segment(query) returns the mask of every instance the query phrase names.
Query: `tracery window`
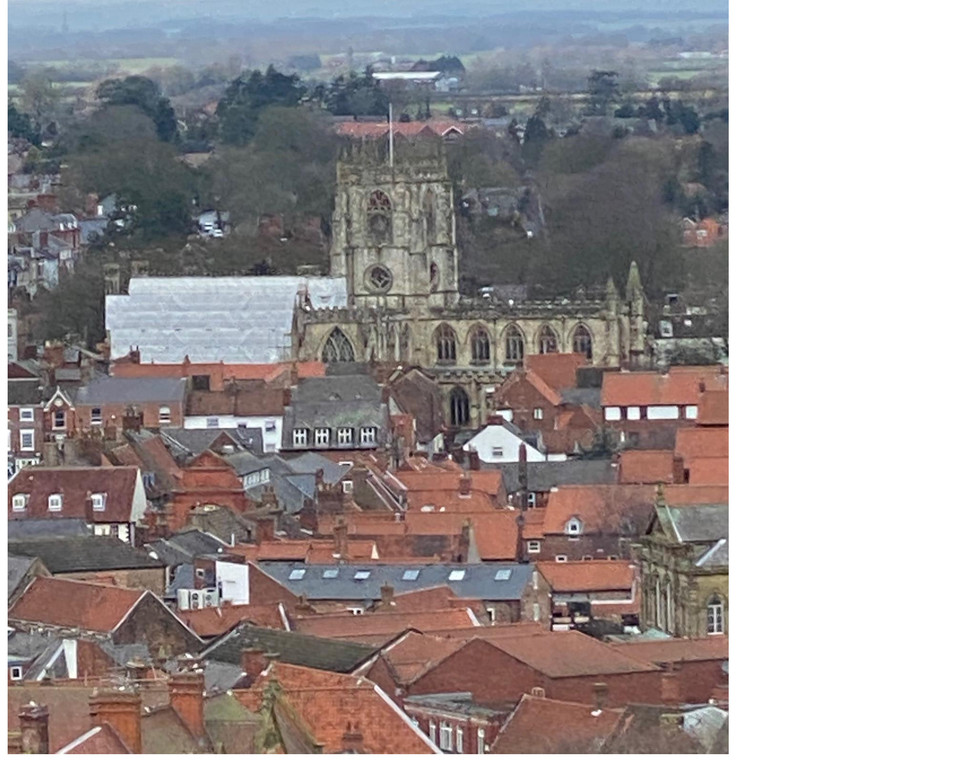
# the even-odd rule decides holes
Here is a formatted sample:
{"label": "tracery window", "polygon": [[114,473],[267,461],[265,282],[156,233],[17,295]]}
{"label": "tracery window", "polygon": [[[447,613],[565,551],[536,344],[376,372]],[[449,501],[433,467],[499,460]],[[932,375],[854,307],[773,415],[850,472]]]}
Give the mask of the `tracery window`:
{"label": "tracery window", "polygon": [[372,267],[368,275],[368,284],[371,289],[378,292],[387,292],[392,285],[393,279],[392,275],[386,267],[378,264]]}
{"label": "tracery window", "polygon": [[490,362],[490,340],[489,335],[483,327],[478,326],[472,331],[471,338],[471,355],[473,364],[486,364]]}
{"label": "tracery window", "polygon": [[540,330],[539,337],[539,341],[538,346],[540,354],[558,353],[558,340],[556,334],[550,326],[545,326]]}
{"label": "tracery window", "polygon": [[573,333],[573,351],[584,355],[587,360],[592,360],[592,336],[588,328],[580,323],[575,329]]}
{"label": "tracery window", "polygon": [[469,397],[465,391],[460,387],[456,387],[451,391],[450,400],[450,422],[452,426],[462,426],[468,424],[470,419],[470,404]]}
{"label": "tracery window", "polygon": [[510,326],[506,331],[504,335],[505,345],[505,361],[513,363],[518,363],[522,361],[524,354],[524,342],[522,334],[517,326]]}
{"label": "tracery window", "polygon": [[323,362],[351,362],[355,361],[355,355],[353,347],[349,340],[339,327],[336,327],[330,334],[323,348],[321,358]]}
{"label": "tracery window", "polygon": [[435,335],[437,352],[437,363],[452,363],[456,362],[456,335],[452,328],[447,324],[443,324],[438,327]]}
{"label": "tracery window", "polygon": [[391,239],[392,219],[392,206],[386,194],[380,190],[374,190],[368,199],[367,212],[368,227],[371,237],[375,244],[381,244],[387,242]]}

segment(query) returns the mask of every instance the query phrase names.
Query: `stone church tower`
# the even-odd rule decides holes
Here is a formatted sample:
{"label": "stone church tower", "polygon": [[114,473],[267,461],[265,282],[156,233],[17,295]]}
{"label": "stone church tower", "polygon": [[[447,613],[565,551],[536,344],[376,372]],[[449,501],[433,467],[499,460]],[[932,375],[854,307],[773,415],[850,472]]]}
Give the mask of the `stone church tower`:
{"label": "stone church tower", "polygon": [[598,367],[640,366],[648,359],[649,339],[644,318],[645,296],[635,264],[631,270],[623,297],[610,279],[604,293],[546,301],[504,301],[489,297],[463,297],[459,291],[459,260],[452,184],[448,176],[442,139],[420,136],[410,139],[397,135],[392,152],[387,139],[356,142],[345,147],[338,163],[330,274],[346,279],[348,299],[345,309],[316,309],[305,293],[300,297],[293,324],[292,343],[296,359],[330,362],[371,361],[418,365],[432,373],[443,391],[448,425],[455,427],[482,424],[487,414],[487,394],[530,354],[577,351]]}
{"label": "stone church tower", "polygon": [[452,184],[448,176],[442,142],[432,141],[405,142],[393,153],[385,142],[357,143],[347,149],[337,166],[337,185],[330,270],[333,275],[346,277],[351,306],[403,309],[452,306],[458,302],[458,258]]}

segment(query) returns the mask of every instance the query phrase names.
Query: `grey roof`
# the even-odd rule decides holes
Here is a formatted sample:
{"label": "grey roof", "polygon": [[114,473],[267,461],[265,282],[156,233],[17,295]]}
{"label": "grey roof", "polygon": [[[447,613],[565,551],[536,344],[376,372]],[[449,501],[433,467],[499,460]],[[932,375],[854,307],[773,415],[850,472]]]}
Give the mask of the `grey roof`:
{"label": "grey roof", "polygon": [[728,537],[728,504],[723,504],[676,507],[670,507],[665,510],[667,521],[670,524],[679,542],[712,542]]}
{"label": "grey roof", "polygon": [[299,633],[263,628],[243,623],[209,646],[201,655],[205,659],[236,664],[242,663],[242,650],[255,647],[277,655],[278,661],[316,669],[342,673],[350,672],[376,651],[374,647],[357,643],[316,637]]}
{"label": "grey roof", "polygon": [[115,358],[125,356],[132,348],[139,348],[142,362],[181,362],[186,355],[194,362],[259,363],[275,362],[290,358],[292,320],[299,289],[305,287],[314,308],[341,308],[347,305],[346,279],[330,277],[261,276],[257,277],[181,277],[175,278],[135,277],[130,280],[127,295],[106,296],[105,322],[111,343],[111,355]]}
{"label": "grey roof", "polygon": [[729,566],[728,540],[724,538],[707,548],[695,563],[697,567],[709,568]]}
{"label": "grey roof", "polygon": [[212,660],[208,660],[204,667],[205,689],[208,696],[231,690],[245,675],[243,668],[239,665]]}
{"label": "grey roof", "polygon": [[75,538],[36,539],[8,543],[8,554],[26,557],[38,557],[52,574],[88,571],[117,570],[129,570],[151,568],[163,568],[163,562],[141,550],[110,536],[83,536]]}
{"label": "grey roof", "polygon": [[194,579],[192,561],[191,561],[174,566],[172,577],[164,596],[164,599],[171,600],[175,600],[179,589],[194,589]]}
{"label": "grey roof", "polygon": [[106,217],[99,217],[88,219],[80,220],[79,225],[81,233],[81,244],[89,244],[95,236],[100,236],[105,232],[110,219]]}
{"label": "grey roof", "polygon": [[[531,578],[534,566],[529,564],[455,564],[380,565],[376,564],[332,566],[282,562],[260,563],[261,569],[299,596],[303,595],[310,600],[346,600],[355,601],[379,599],[381,586],[386,583],[392,584],[398,594],[444,585],[450,587],[457,597],[499,601],[514,601],[520,599]],[[462,580],[449,580],[453,571],[464,571]],[[497,580],[496,576],[499,571],[510,571],[508,579]],[[408,572],[417,571],[416,579],[404,580],[402,576]],[[369,577],[358,580],[355,576],[360,572],[369,572]],[[290,579],[294,571],[304,571],[301,578]],[[336,570],[336,576],[323,578],[324,571],[330,573]]]}
{"label": "grey roof", "polygon": [[351,468],[331,460],[316,452],[305,452],[298,455],[288,455],[283,459],[295,474],[310,474],[315,476],[317,469],[323,469],[324,481],[330,483],[338,482]]}
{"label": "grey roof", "polygon": [[255,455],[247,451],[242,451],[223,455],[223,459],[232,465],[238,476],[244,476],[261,470],[268,467],[269,463],[265,458]]}
{"label": "grey roof", "polygon": [[43,400],[43,396],[42,387],[38,379],[8,379],[7,387],[8,391],[8,406],[24,405],[29,406],[36,406],[42,404]]}
{"label": "grey roof", "polygon": [[[552,488],[564,485],[582,485],[615,484],[617,479],[616,467],[607,459],[595,460],[570,460],[562,462],[527,462],[527,487],[530,492],[547,492]],[[514,493],[520,490],[519,473],[519,462],[487,464],[483,466],[501,470],[505,489],[509,493]]]}
{"label": "grey roof", "polygon": [[103,377],[92,380],[78,390],[75,405],[98,405],[114,403],[158,403],[171,405],[183,401],[186,386],[185,379],[175,378],[134,378]]}
{"label": "grey roof", "polygon": [[196,556],[206,555],[218,553],[225,544],[211,534],[195,530],[181,531],[165,539],[158,540],[147,545],[147,549],[156,552],[162,562],[169,565],[191,564]]}
{"label": "grey roof", "polygon": [[571,404],[585,405],[597,409],[601,408],[601,388],[572,388],[560,390],[560,394],[563,402]]}
{"label": "grey roof", "polygon": [[236,427],[238,428],[204,428],[196,429],[174,428],[161,428],[160,434],[164,441],[173,451],[175,455],[179,452],[182,456],[193,456],[198,455],[207,449],[221,434],[226,433],[239,448],[244,448],[254,454],[259,455],[263,454],[263,446],[262,433],[261,429]]}
{"label": "grey roof", "polygon": [[125,644],[116,644],[110,639],[105,639],[98,642],[99,647],[116,662],[118,666],[124,666],[130,662],[139,661],[147,661],[151,659],[150,651],[147,645],[139,643]]}
{"label": "grey roof", "polygon": [[23,662],[31,661],[47,650],[51,645],[55,646],[59,645],[60,638],[54,634],[43,632],[16,631],[7,635],[8,661],[15,660]]}
{"label": "grey roof", "polygon": [[92,536],[92,532],[84,521],[79,519],[68,519],[34,520],[26,519],[24,520],[8,520],[8,541],[22,541],[30,539],[45,539],[61,537],[71,538],[81,536]]}
{"label": "grey roof", "polygon": [[335,430],[339,427],[361,428],[366,426],[378,428],[378,441],[382,442],[385,437],[389,420],[387,403],[382,402],[380,387],[370,375],[349,375],[306,379],[302,380],[292,391],[290,405],[285,408],[283,427],[283,446],[292,447],[292,432],[294,428],[305,428],[326,427]]}
{"label": "grey roof", "polygon": [[507,705],[498,709],[476,703],[471,692],[455,692],[453,693],[438,693],[408,696],[403,699],[405,703],[438,709],[443,711],[460,713],[479,717],[499,715],[512,710],[514,705]]}
{"label": "grey roof", "polygon": [[9,600],[37,558],[32,556],[23,556],[10,553],[8,556],[8,600]]}

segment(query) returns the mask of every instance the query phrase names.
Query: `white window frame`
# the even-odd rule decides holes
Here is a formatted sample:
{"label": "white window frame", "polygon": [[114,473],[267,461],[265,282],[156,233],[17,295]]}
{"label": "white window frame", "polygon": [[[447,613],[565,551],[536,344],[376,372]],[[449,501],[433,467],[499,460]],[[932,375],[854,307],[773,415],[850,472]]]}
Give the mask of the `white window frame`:
{"label": "white window frame", "polygon": [[9,674],[10,679],[14,681],[19,681],[23,679],[23,666],[11,666]]}
{"label": "white window frame", "polygon": [[354,485],[352,480],[344,480],[341,484],[343,492],[348,494],[352,494]]}
{"label": "white window frame", "polygon": [[163,424],[171,424],[171,410],[169,406],[160,406],[158,413],[158,423]]}
{"label": "white window frame", "polygon": [[491,446],[491,458],[504,458],[504,450],[503,446]]}
{"label": "white window frame", "polygon": [[647,406],[647,420],[676,420],[680,418],[680,407],[672,405]]}
{"label": "white window frame", "polygon": [[456,728],[456,752],[459,754],[463,754],[464,748],[464,730],[462,726],[458,724]]}
{"label": "white window frame", "polygon": [[637,421],[642,419],[640,406],[631,406],[626,409],[626,416],[627,420],[632,421]]}
{"label": "white window frame", "polygon": [[337,429],[337,442],[338,446],[346,444],[353,444],[354,429],[350,427],[341,427]]}
{"label": "white window frame", "polygon": [[264,426],[264,432],[268,433],[272,433],[276,431],[277,427],[276,420],[274,419],[266,419]]}
{"label": "white window frame", "polygon": [[532,540],[527,542],[527,552],[531,554],[536,554],[541,552],[541,542],[538,540]]}
{"label": "white window frame", "polygon": [[105,511],[106,507],[106,493],[96,493],[91,495],[92,507],[93,511]]}
{"label": "white window frame", "polygon": [[437,743],[437,726],[435,721],[431,720],[430,719],[428,728],[429,730],[429,737],[431,741],[435,744]]}
{"label": "white window frame", "polygon": [[441,721],[439,731],[439,749],[446,751],[452,751],[453,747],[453,728],[451,724],[445,721]]}
{"label": "white window frame", "polygon": [[26,509],[28,496],[25,494],[17,494],[13,496],[12,505],[13,511],[21,511]]}
{"label": "white window frame", "polygon": [[543,420],[544,416],[544,412],[542,408],[537,407],[533,409],[533,420]]}
{"label": "white window frame", "polygon": [[91,425],[101,425],[103,422],[102,407],[97,407],[95,408],[91,408],[91,416],[90,421]]}
{"label": "white window frame", "polygon": [[568,560],[568,556],[564,554],[560,554],[555,556],[555,561],[558,562],[567,562]]}
{"label": "white window frame", "polygon": [[292,433],[293,447],[306,447],[307,443],[308,431],[306,428],[295,428]]}
{"label": "white window frame", "polygon": [[[35,431],[32,429],[20,429],[20,451],[35,451]],[[25,438],[29,438],[29,445],[26,444]]]}
{"label": "white window frame", "polygon": [[621,420],[621,409],[622,408],[618,407],[609,406],[604,408],[604,419],[607,421],[617,421]]}
{"label": "white window frame", "polygon": [[376,427],[360,427],[360,442],[362,445],[367,444],[375,444],[377,437],[376,433],[377,433]]}
{"label": "white window frame", "polygon": [[477,754],[485,754],[485,728],[477,728]]}
{"label": "white window frame", "polygon": [[34,408],[19,408],[19,420],[22,422],[34,422]]}
{"label": "white window frame", "polygon": [[331,430],[328,428],[314,428],[314,438],[316,447],[321,448],[326,448],[330,447]]}
{"label": "white window frame", "polygon": [[581,520],[577,517],[573,517],[567,521],[564,527],[564,531],[567,536],[578,537],[583,534],[583,525]]}
{"label": "white window frame", "polygon": [[48,511],[62,511],[63,507],[63,498],[62,494],[50,494],[48,497]]}
{"label": "white window frame", "polygon": [[466,569],[454,569],[449,573],[447,581],[463,581],[466,574]]}
{"label": "white window frame", "polygon": [[531,492],[527,494],[527,504],[528,508],[536,508],[536,504],[537,496],[536,492]]}
{"label": "white window frame", "polygon": [[689,405],[685,407],[685,419],[695,420],[698,416],[698,406],[694,405]]}
{"label": "white window frame", "polygon": [[[54,411],[53,418],[53,429],[66,429],[66,410],[59,409]],[[57,425],[58,417],[62,417],[62,424]]]}
{"label": "white window frame", "polygon": [[722,600],[718,598],[717,602],[713,602],[713,598],[707,605],[707,635],[724,635],[725,618],[724,605]]}
{"label": "white window frame", "polygon": [[485,609],[489,619],[491,625],[496,624],[496,611],[494,607],[489,607]]}

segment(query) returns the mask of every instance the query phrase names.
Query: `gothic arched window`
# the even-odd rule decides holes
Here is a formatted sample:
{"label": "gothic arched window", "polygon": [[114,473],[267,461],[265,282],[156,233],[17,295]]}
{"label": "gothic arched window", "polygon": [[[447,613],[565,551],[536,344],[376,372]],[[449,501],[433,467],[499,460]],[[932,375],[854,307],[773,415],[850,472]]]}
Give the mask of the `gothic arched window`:
{"label": "gothic arched window", "polygon": [[707,635],[724,634],[725,619],[724,614],[724,606],[723,601],[719,595],[713,595],[707,603]]}
{"label": "gothic arched window", "polygon": [[538,347],[540,354],[554,353],[558,352],[558,339],[556,334],[550,326],[543,326],[539,332]]}
{"label": "gothic arched window", "polygon": [[490,342],[489,335],[483,326],[476,326],[471,334],[471,358],[473,364],[486,364],[490,362]]}
{"label": "gothic arched window", "polygon": [[390,240],[392,232],[392,205],[387,195],[379,190],[375,190],[368,199],[367,212],[368,227],[372,240],[379,245]]}
{"label": "gothic arched window", "polygon": [[456,387],[451,391],[450,398],[450,424],[453,426],[462,426],[468,424],[470,420],[470,402],[468,394],[460,387]]}
{"label": "gothic arched window", "polygon": [[504,334],[505,350],[505,361],[513,363],[518,363],[522,361],[524,354],[524,342],[522,334],[520,330],[517,326],[513,325],[508,328]]}
{"label": "gothic arched window", "polygon": [[573,345],[572,343],[573,352],[583,354],[587,360],[592,360],[592,336],[588,328],[581,323],[574,329],[573,336]]}
{"label": "gothic arched window", "polygon": [[330,334],[324,345],[321,358],[323,362],[351,362],[355,361],[355,355],[353,347],[349,340],[339,327],[335,327]]}
{"label": "gothic arched window", "polygon": [[425,234],[427,244],[431,244],[435,243],[437,238],[436,225],[436,202],[433,190],[427,190],[423,201],[425,225],[426,230]]}
{"label": "gothic arched window", "polygon": [[437,354],[437,362],[449,364],[456,362],[456,350],[457,342],[455,333],[449,325],[445,324],[441,324],[437,329],[435,335]]}

